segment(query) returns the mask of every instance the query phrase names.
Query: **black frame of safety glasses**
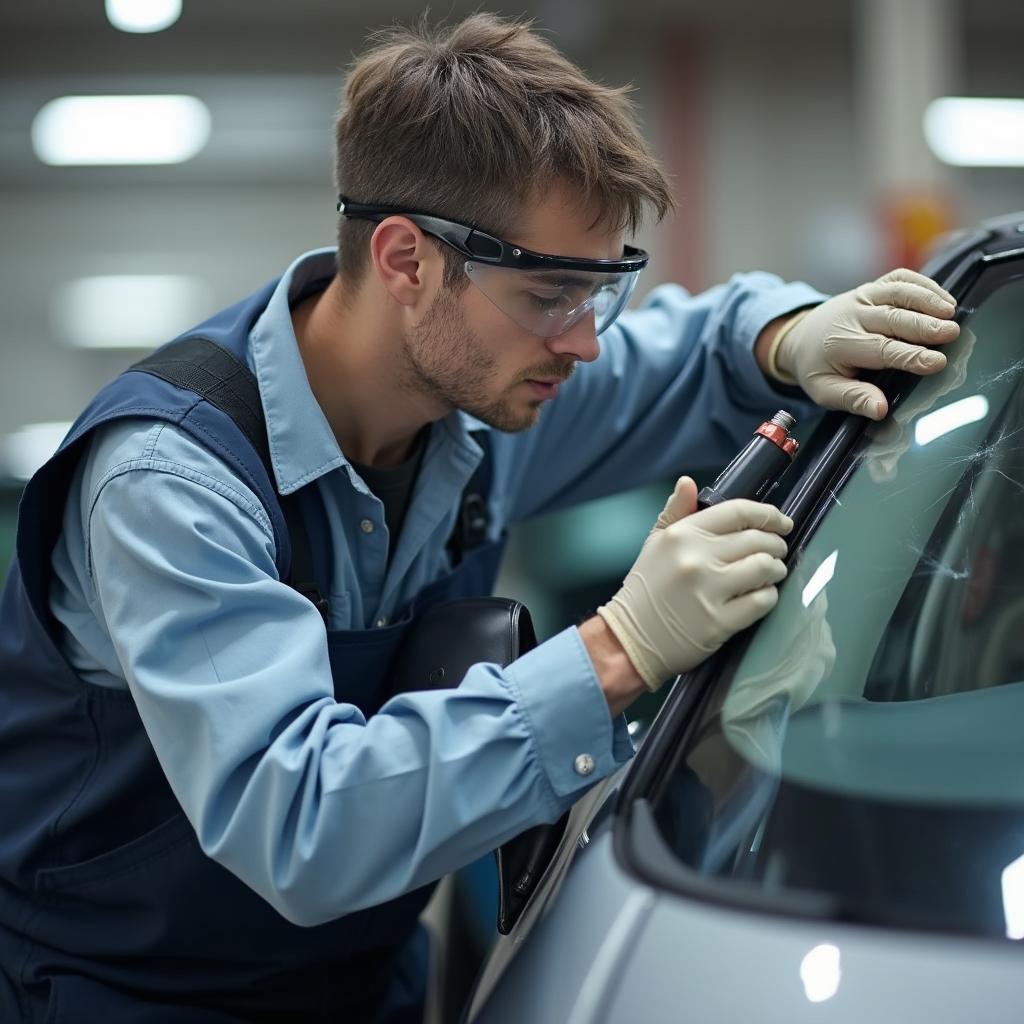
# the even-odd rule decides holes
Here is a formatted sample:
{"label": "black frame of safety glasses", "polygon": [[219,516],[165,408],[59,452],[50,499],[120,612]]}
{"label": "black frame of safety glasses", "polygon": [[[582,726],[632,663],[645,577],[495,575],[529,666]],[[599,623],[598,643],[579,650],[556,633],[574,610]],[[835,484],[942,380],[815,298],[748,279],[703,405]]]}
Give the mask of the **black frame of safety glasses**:
{"label": "black frame of safety glasses", "polygon": [[439,239],[470,259],[492,266],[534,270],[571,270],[584,272],[617,274],[639,272],[648,264],[649,256],[645,251],[625,244],[623,257],[616,259],[591,259],[559,256],[539,253],[512,244],[473,227],[428,214],[389,206],[354,202],[342,195],[338,195],[337,212],[346,217],[370,220],[378,223],[390,216],[404,216],[423,231]]}

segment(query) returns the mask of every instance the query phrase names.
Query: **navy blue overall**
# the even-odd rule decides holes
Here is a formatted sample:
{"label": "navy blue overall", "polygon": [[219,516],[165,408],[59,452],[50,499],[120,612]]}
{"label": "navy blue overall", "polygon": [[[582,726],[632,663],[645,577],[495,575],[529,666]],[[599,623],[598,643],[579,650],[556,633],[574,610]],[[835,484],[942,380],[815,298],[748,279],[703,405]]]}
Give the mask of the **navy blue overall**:
{"label": "navy blue overall", "polygon": [[[426,971],[426,937],[416,921],[433,887],[316,927],[293,926],[237,877],[204,855],[156,760],[129,692],[89,685],[77,676],[54,643],[56,624],[48,608],[51,554],[61,526],[69,483],[87,437],[99,424],[128,416],[171,421],[224,459],[261,499],[274,525],[280,578],[289,580],[290,550],[288,531],[270,473],[234,421],[212,403],[145,372],[127,371],[102,390],[79,418],[59,451],[28,483],[22,500],[15,556],[0,605],[0,1023],[231,1024],[241,1021],[340,1021],[410,1024],[421,1021]],[[413,615],[439,601],[491,593],[503,544],[491,541],[468,552],[453,572],[424,589],[391,627],[327,632],[335,696],[372,716],[388,697],[389,666]],[[273,292],[273,284],[188,333],[210,339],[243,359],[247,335]],[[312,550],[329,550],[323,537],[312,537]]]}

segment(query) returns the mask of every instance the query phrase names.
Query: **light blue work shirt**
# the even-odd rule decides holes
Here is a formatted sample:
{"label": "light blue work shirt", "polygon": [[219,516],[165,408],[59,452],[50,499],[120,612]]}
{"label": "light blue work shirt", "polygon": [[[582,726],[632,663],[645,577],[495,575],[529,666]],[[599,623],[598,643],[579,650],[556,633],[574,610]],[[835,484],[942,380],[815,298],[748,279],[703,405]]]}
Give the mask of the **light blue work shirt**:
{"label": "light blue work shirt", "polygon": [[[216,456],[169,423],[128,419],[101,428],[75,474],[53,563],[51,601],[66,656],[88,685],[130,688],[158,759],[206,854],[227,867],[293,922],[312,925],[389,900],[471,861],[532,825],[554,820],[591,785],[629,759],[633,750],[621,718],[614,722],[577,628],[569,627],[507,667],[477,664],[456,689],[398,695],[367,720],[354,705],[335,701],[323,621],[314,606],[278,578],[272,527],[258,497]],[[729,459],[783,400],[754,363],[753,341],[770,319],[825,298],[806,286],[751,272],[694,297],[676,285],[662,286],[600,336],[601,357],[579,367],[531,430],[515,435],[491,430],[494,470],[490,505],[492,537],[527,517]],[[482,455],[469,430],[483,426],[459,411],[433,425],[398,546],[390,565],[382,504],[367,488],[340,448],[309,386],[291,324],[289,304],[334,273],[334,250],[308,252],[291,265],[250,334],[249,362],[259,382],[276,482],[282,495],[315,481],[326,509],[333,547],[331,629],[369,629],[385,624],[415,593],[450,569],[446,547],[463,489]],[[799,415],[811,409],[789,394],[784,403]]]}

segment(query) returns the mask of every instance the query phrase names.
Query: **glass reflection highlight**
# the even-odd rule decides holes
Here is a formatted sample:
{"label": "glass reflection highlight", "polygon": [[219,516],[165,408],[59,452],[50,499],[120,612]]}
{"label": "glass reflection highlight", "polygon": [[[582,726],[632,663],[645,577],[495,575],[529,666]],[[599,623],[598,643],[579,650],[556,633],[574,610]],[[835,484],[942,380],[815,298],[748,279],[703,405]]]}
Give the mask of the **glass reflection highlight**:
{"label": "glass reflection highlight", "polygon": [[986,397],[979,394],[962,399],[920,417],[914,427],[915,440],[917,444],[923,446],[951,431],[983,419],[989,412],[989,403]]}
{"label": "glass reflection highlight", "polygon": [[820,944],[812,949],[804,958],[800,967],[800,978],[804,985],[805,995],[810,1002],[823,1002],[833,997],[838,990],[841,978],[840,951],[837,946],[830,944]]}
{"label": "glass reflection highlight", "polygon": [[838,555],[838,550],[834,550],[820,565],[804,588],[801,597],[803,606],[807,608],[834,576]]}
{"label": "glass reflection highlight", "polygon": [[1011,939],[1024,939],[1024,854],[1003,869],[1001,877],[1002,894],[1007,937]]}

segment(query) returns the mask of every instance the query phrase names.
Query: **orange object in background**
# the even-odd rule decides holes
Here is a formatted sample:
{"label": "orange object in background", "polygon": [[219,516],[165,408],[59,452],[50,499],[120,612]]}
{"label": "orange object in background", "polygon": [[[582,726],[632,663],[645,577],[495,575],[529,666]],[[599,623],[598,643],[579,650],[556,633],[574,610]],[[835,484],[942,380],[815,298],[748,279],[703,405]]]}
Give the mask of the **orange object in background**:
{"label": "orange object in background", "polygon": [[901,267],[918,268],[926,261],[936,240],[957,226],[958,222],[953,202],[948,195],[932,190],[922,189],[914,192],[907,191],[892,195],[881,202],[881,218],[884,242],[883,249],[887,268]]}

